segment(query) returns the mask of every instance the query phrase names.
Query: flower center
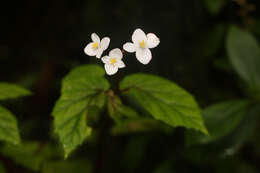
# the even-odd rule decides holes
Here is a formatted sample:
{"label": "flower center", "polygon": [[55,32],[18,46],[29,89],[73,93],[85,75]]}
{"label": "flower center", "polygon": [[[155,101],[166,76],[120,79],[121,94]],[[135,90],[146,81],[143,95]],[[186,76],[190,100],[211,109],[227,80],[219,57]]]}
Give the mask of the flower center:
{"label": "flower center", "polygon": [[110,60],[110,64],[115,65],[116,61],[117,62],[116,58],[111,58]]}
{"label": "flower center", "polygon": [[144,40],[143,40],[139,42],[139,46],[142,48],[145,48],[146,46],[146,44]]}
{"label": "flower center", "polygon": [[96,41],[95,43],[92,44],[94,45],[92,45],[94,49],[97,49],[99,45]]}

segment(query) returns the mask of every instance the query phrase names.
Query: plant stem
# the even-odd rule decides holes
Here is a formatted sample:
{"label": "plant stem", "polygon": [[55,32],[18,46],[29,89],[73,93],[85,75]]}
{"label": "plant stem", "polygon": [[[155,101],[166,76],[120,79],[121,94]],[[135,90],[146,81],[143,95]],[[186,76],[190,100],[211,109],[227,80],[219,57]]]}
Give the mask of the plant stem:
{"label": "plant stem", "polygon": [[102,114],[104,115],[103,118],[102,122],[104,123],[102,126],[100,131],[99,134],[97,142],[97,148],[99,149],[97,155],[96,163],[95,164],[94,173],[100,173],[105,172],[104,169],[105,165],[105,161],[107,160],[110,148],[109,141],[108,143],[110,135],[109,134],[111,125],[111,121],[107,115],[106,114]]}

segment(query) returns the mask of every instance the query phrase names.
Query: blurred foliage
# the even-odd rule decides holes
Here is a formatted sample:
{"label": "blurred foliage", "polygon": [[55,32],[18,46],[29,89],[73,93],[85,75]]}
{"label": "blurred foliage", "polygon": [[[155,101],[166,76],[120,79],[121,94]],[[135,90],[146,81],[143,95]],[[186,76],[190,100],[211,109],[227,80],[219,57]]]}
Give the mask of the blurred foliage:
{"label": "blurred foliage", "polygon": [[257,90],[260,88],[260,68],[259,70],[260,62],[260,48],[257,41],[250,33],[243,31],[236,27],[232,26],[230,29],[227,41],[227,50],[232,64],[241,77],[254,89]]}
{"label": "blurred foliage", "polygon": [[[0,140],[1,140],[15,144],[19,144],[20,142],[20,137],[18,128],[17,121],[14,115],[8,110],[0,105]],[[18,98],[18,97],[27,96],[31,94],[31,92],[25,89],[20,87],[13,84],[10,84],[2,82],[0,84],[0,100],[4,100]]]}
{"label": "blurred foliage", "polygon": [[14,162],[34,171],[40,171],[42,167],[44,162],[50,158],[55,156],[58,152],[57,148],[54,148],[48,145],[43,144],[36,142],[27,142],[18,146],[10,145],[6,145],[1,149],[1,153],[5,156],[13,159]]}
{"label": "blurred foliage", "polygon": [[[75,0],[56,1],[46,0],[44,1],[20,1],[15,3],[8,1],[2,7],[1,27],[2,31],[0,46],[0,173],[31,173],[35,172],[48,173],[61,173],[82,172],[95,173],[140,172],[144,173],[205,172],[220,172],[255,173],[260,171],[260,140],[258,131],[260,127],[260,55],[259,51],[260,25],[259,0],[167,0],[162,2],[154,1],[122,0],[110,1],[101,0],[93,1]],[[94,32],[111,38],[110,49],[117,47],[130,40],[132,31],[137,28],[141,28],[147,32],[154,32],[161,40],[159,47],[153,50],[153,60],[146,66],[137,63],[134,54],[124,54],[124,61],[127,67],[119,71],[116,76],[106,77],[98,59],[84,55],[83,49],[90,40],[90,34]],[[189,119],[176,119],[172,111],[183,100],[188,101],[180,112],[190,115]],[[175,125],[203,130],[208,129],[209,135]],[[138,89],[128,89],[139,80],[141,85]],[[150,78],[147,83],[147,76],[139,76],[133,73],[147,73]],[[181,90],[185,96],[173,95]],[[64,160],[64,143],[66,155],[71,154]],[[202,123],[200,107],[206,128]],[[191,105],[196,111],[187,110]],[[21,143],[16,145],[10,143]]]}
{"label": "blurred foliage", "polygon": [[0,117],[1,121],[0,126],[0,140],[5,140],[3,141],[9,142],[15,144],[21,143],[20,142],[20,138],[19,131],[17,126],[17,122],[13,114],[6,109],[4,107],[0,106]]}
{"label": "blurred foliage", "polygon": [[[216,140],[225,136],[233,131],[238,125],[241,121],[245,115],[247,111],[249,103],[247,100],[237,100],[233,101],[227,101],[222,103],[218,103],[214,105],[208,107],[204,109],[203,115],[206,125],[209,129],[208,129],[210,132],[210,136],[207,136],[199,134],[199,136],[196,136],[196,134],[189,134],[191,138],[190,141],[192,143],[196,142],[203,143],[208,143]],[[198,141],[194,140],[197,139]]]}

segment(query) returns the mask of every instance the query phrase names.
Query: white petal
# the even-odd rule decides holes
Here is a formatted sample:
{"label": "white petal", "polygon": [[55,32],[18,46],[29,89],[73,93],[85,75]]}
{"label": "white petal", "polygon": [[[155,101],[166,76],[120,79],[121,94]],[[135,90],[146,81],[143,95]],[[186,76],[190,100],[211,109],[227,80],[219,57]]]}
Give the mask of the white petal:
{"label": "white petal", "polygon": [[105,50],[108,48],[110,42],[110,38],[108,37],[104,37],[101,41],[101,47],[104,51]]}
{"label": "white petal", "polygon": [[109,56],[103,56],[105,57],[101,57],[103,58],[101,59],[103,63],[107,64],[108,62],[109,64],[110,58]]}
{"label": "white petal", "polygon": [[114,49],[109,52],[109,56],[113,58],[120,59],[122,59],[123,55],[120,49],[118,48],[116,48]]}
{"label": "white petal", "polygon": [[132,40],[135,44],[139,44],[139,42],[144,41],[146,42],[147,40],[146,34],[140,29],[139,28],[135,30],[132,36]]}
{"label": "white petal", "polygon": [[92,33],[91,36],[92,41],[95,42],[100,43],[100,39],[98,35],[96,33]]}
{"label": "white petal", "polygon": [[141,62],[143,64],[148,64],[152,58],[152,56],[151,52],[148,48],[146,49],[138,48],[136,52],[136,56],[139,62]]}
{"label": "white petal", "polygon": [[108,75],[112,75],[116,73],[118,71],[118,67],[110,64],[105,64],[105,70]]}
{"label": "white petal", "polygon": [[160,42],[159,38],[154,34],[153,33],[149,33],[148,35],[147,33],[147,44],[148,48],[153,48],[157,46],[158,46],[158,45]]}
{"label": "white petal", "polygon": [[85,48],[84,51],[87,55],[92,56],[96,56],[98,52],[98,49],[94,49],[93,47],[93,43],[89,43]]}
{"label": "white petal", "polygon": [[136,48],[134,44],[129,42],[127,44],[126,42],[123,46],[123,49],[128,52],[132,53],[136,51]]}
{"label": "white petal", "polygon": [[96,57],[99,58],[100,58],[103,52],[103,51],[100,47],[97,51],[97,53]]}
{"label": "white petal", "polygon": [[125,66],[124,62],[120,60],[119,59],[115,65],[119,68],[124,68]]}

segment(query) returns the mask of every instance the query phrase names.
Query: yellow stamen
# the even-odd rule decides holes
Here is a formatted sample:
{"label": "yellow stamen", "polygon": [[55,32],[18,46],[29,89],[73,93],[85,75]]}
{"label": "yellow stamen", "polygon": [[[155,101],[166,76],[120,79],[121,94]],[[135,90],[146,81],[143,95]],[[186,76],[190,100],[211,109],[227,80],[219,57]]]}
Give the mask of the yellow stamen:
{"label": "yellow stamen", "polygon": [[96,41],[95,43],[92,44],[94,45],[92,45],[94,49],[97,49],[99,45]]}
{"label": "yellow stamen", "polygon": [[116,61],[117,62],[116,58],[111,58],[110,60],[110,64],[115,65]]}
{"label": "yellow stamen", "polygon": [[146,46],[146,44],[144,40],[140,42],[139,41],[139,45],[141,48],[145,48]]}

